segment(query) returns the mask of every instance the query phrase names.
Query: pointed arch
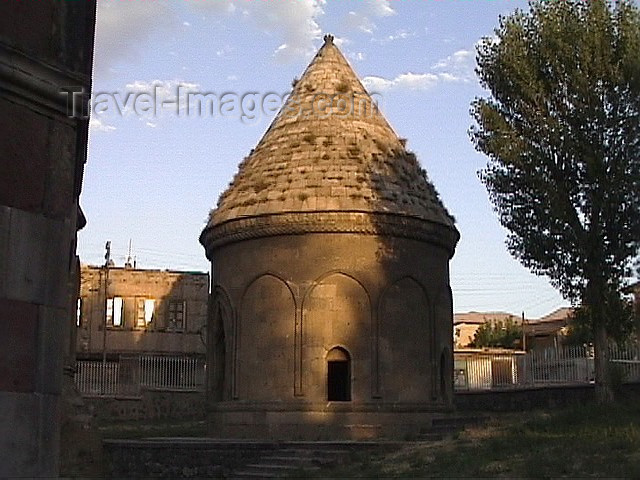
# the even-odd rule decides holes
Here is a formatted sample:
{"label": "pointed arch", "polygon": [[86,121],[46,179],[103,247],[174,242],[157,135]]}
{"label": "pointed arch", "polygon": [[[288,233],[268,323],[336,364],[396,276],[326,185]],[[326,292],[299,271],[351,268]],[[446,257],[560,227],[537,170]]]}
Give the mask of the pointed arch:
{"label": "pointed arch", "polygon": [[378,349],[380,388],[382,398],[386,401],[413,402],[424,402],[429,400],[432,387],[431,379],[434,374],[432,360],[431,341],[433,334],[429,310],[430,302],[425,288],[418,280],[411,276],[403,276],[396,280],[386,288],[380,298],[378,318]]}
{"label": "pointed arch", "polygon": [[[433,304],[433,323],[435,332],[433,344],[434,352],[445,352],[444,359],[440,354],[438,358],[438,364],[442,359],[445,363],[440,366],[446,372],[450,372],[451,378],[453,375],[453,358],[452,354],[453,346],[453,300],[452,291],[449,285],[445,284],[440,286],[435,300]],[[439,398],[449,404],[453,401],[453,386],[447,383],[447,388],[443,395],[439,395]],[[440,385],[434,382],[434,392],[440,391]]]}
{"label": "pointed arch", "polygon": [[232,350],[228,344],[232,337],[231,333],[235,323],[234,313],[229,295],[221,285],[215,285],[211,294],[210,309],[208,324],[207,347],[210,366],[207,378],[207,389],[210,393],[210,397],[215,401],[219,401],[231,397],[229,381],[233,367],[233,357],[231,362],[227,362],[227,351]]}
{"label": "pointed arch", "polygon": [[263,273],[248,283],[243,293],[238,315],[238,320],[235,335],[235,367],[234,398],[261,401],[279,400],[286,397],[286,391],[293,393],[292,380],[294,376],[293,360],[290,355],[293,344],[296,310],[295,297],[291,288],[285,280],[272,273]]}
{"label": "pointed arch", "polygon": [[350,370],[352,380],[351,391],[354,398],[367,399],[370,395],[370,381],[371,363],[370,350],[371,324],[371,307],[370,296],[364,285],[356,278],[341,271],[329,271],[318,277],[305,293],[302,304],[301,347],[302,366],[301,371],[301,383],[304,395],[313,400],[326,401],[328,393],[327,377],[328,369],[325,359],[327,351],[337,345],[341,345],[351,355]]}

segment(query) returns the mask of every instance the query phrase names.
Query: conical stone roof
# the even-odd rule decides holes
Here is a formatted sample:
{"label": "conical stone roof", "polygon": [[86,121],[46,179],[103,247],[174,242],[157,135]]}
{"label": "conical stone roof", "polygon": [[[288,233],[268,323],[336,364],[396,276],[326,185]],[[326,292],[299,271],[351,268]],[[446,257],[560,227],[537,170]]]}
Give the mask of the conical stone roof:
{"label": "conical stone roof", "polygon": [[291,234],[328,231],[337,232],[344,231],[423,238],[442,244],[452,253],[459,237],[453,218],[447,211],[414,154],[405,149],[405,142],[399,138],[379,111],[348,62],[333,42],[333,37],[326,35],[324,43],[293,89],[289,98],[256,147],[242,162],[230,186],[220,197],[200,238],[210,258],[210,250],[224,243],[274,234]]}

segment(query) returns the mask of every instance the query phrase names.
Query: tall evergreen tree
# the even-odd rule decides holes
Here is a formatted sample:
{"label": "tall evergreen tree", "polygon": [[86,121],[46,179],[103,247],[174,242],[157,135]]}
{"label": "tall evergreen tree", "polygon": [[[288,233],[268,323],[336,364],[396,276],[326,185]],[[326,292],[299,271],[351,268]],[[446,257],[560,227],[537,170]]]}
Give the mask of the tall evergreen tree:
{"label": "tall evergreen tree", "polygon": [[628,281],[640,248],[640,12],[632,2],[623,0],[614,3],[604,0],[551,0],[531,2],[529,11],[501,17],[494,37],[484,38],[477,47],[477,75],[491,96],[473,101],[471,112],[476,122],[469,132],[477,148],[489,157],[488,165],[480,174],[502,225],[508,230],[507,244],[509,251],[534,273],[548,276],[552,284],[581,311],[577,316],[593,333],[596,361],[596,393],[599,401],[606,402],[613,398],[608,375],[608,337],[624,334],[630,324],[631,310],[625,307],[621,291]]}

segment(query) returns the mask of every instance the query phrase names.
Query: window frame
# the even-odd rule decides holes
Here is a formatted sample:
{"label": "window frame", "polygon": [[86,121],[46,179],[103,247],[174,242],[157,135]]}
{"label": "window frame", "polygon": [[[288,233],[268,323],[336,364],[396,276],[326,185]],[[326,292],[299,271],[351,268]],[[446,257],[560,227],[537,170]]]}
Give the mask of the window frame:
{"label": "window frame", "polygon": [[76,327],[79,328],[83,327],[83,323],[84,317],[83,312],[84,302],[84,298],[82,297],[78,297],[76,303]]}
{"label": "window frame", "polygon": [[[125,311],[124,304],[125,306],[124,298],[117,295],[106,298],[105,305],[105,310],[104,323],[108,329],[123,329],[125,324],[125,317],[124,313]],[[119,315],[113,315],[116,311],[116,304],[120,304],[119,311]],[[119,323],[117,324],[114,323],[115,317],[119,317]]]}
{"label": "window frame", "polygon": [[[139,296],[141,297],[135,297],[136,304],[135,309],[135,316],[134,329],[142,330],[151,328],[157,320],[157,299],[149,297]],[[148,312],[150,304],[152,311]]]}
{"label": "window frame", "polygon": [[[186,313],[187,307],[185,299],[176,298],[167,300],[167,306],[166,329],[167,331],[176,332],[182,332],[186,331]],[[174,319],[174,315],[178,316],[178,312],[182,317],[180,327]],[[173,309],[172,307],[177,307],[179,305],[182,307],[179,309]]]}

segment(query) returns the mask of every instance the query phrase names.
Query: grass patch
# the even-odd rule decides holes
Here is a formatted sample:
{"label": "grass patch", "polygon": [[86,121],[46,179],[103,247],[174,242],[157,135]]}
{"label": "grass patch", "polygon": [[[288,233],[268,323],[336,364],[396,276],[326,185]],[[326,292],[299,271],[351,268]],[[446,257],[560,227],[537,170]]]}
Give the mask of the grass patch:
{"label": "grass patch", "polygon": [[562,410],[526,412],[493,417],[487,424],[466,430],[456,438],[424,445],[410,444],[400,450],[379,458],[367,459],[354,458],[354,463],[321,474],[333,478],[399,477],[411,478],[438,477],[508,477],[515,478],[532,477],[536,478],[567,477],[613,477],[640,478],[640,403],[628,400],[606,407],[593,405],[574,407]]}

